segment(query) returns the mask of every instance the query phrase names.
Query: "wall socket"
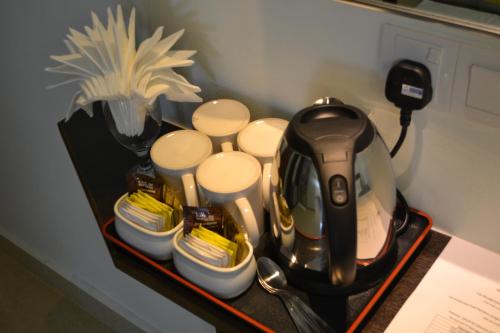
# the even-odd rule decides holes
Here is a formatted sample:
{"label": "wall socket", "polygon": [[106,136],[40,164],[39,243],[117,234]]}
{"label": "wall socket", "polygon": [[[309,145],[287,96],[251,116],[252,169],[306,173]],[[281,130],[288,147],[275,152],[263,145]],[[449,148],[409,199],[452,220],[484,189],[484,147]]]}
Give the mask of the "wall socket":
{"label": "wall socket", "polygon": [[455,82],[453,90],[451,108],[454,112],[462,114],[466,120],[470,120],[498,128],[500,128],[500,49],[480,47],[463,43],[461,47],[460,54],[457,63],[457,69],[455,75]]}
{"label": "wall socket", "polygon": [[454,75],[459,51],[459,43],[432,34],[412,30],[392,25],[393,24],[385,24],[382,31],[382,35],[379,53],[379,65],[380,75],[384,82],[391,67],[399,60],[408,59],[421,63],[428,67],[431,73],[433,92],[433,98],[431,103],[426,107],[442,111],[447,111],[450,109],[453,86]]}

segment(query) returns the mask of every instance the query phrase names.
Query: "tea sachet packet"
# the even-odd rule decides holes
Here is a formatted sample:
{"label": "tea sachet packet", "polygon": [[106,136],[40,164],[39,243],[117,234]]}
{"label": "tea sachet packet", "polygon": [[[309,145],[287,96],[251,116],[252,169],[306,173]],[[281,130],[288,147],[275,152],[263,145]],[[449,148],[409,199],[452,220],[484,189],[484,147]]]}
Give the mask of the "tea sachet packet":
{"label": "tea sachet packet", "polygon": [[164,217],[160,215],[149,212],[146,210],[136,207],[125,200],[120,204],[119,209],[120,213],[132,222],[148,230],[157,232],[164,230]]}
{"label": "tea sachet packet", "polygon": [[222,249],[198,238],[188,234],[179,242],[180,246],[190,254],[200,260],[209,264],[219,267],[230,267],[230,263],[231,259],[228,253]]}
{"label": "tea sachet packet", "polygon": [[165,185],[161,178],[156,177],[152,177],[138,173],[129,173],[127,176],[127,185],[129,196],[136,192],[141,191],[148,194],[154,198],[159,201],[165,201]]}
{"label": "tea sachet packet", "polygon": [[238,245],[234,242],[222,236],[224,232],[224,218],[222,209],[214,207],[184,207],[184,236],[179,243],[182,248],[195,257],[204,262],[220,267],[231,267],[235,265],[238,251]]}
{"label": "tea sachet packet", "polygon": [[149,230],[159,232],[171,230],[175,225],[173,216],[174,209],[166,204],[159,201],[147,194],[139,190],[138,192],[133,193],[123,201],[119,207],[119,210],[122,214],[133,222]]}
{"label": "tea sachet packet", "polygon": [[207,229],[212,231],[220,235],[224,235],[225,225],[224,215],[222,208],[218,207],[195,207],[183,206],[184,224],[184,235],[189,234],[194,227],[202,226]]}

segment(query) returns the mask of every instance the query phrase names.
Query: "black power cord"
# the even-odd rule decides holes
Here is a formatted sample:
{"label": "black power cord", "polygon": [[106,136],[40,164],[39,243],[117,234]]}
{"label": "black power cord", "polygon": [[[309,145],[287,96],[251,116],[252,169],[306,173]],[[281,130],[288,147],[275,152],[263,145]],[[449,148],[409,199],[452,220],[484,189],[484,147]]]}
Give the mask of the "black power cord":
{"label": "black power cord", "polygon": [[400,122],[401,126],[401,132],[399,137],[395,145],[391,151],[390,154],[392,159],[396,154],[397,154],[403,143],[406,137],[408,127],[411,123],[411,119],[412,111],[405,110],[401,110]]}
{"label": "black power cord", "polygon": [[[395,64],[389,72],[386,83],[385,92],[386,98],[401,109],[400,118],[401,131],[398,139],[390,154],[392,159],[398,153],[405,140],[412,117],[412,112],[423,108],[432,100],[432,89],[430,72],[426,66],[420,63],[409,60],[402,60]],[[408,223],[409,215],[409,207],[402,193],[397,188],[397,196],[398,202],[395,213],[394,224],[397,234],[400,234],[405,231]]]}

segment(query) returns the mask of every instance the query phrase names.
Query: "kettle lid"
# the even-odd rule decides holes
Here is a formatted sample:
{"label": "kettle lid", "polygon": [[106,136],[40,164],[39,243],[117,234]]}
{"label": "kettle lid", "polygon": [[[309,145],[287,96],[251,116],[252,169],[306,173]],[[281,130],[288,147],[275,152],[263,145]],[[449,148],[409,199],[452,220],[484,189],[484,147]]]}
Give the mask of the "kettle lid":
{"label": "kettle lid", "polygon": [[295,150],[304,155],[310,156],[316,153],[329,154],[336,154],[331,150],[338,146],[342,151],[342,146],[355,153],[363,151],[372,141],[375,135],[375,130],[365,113],[355,107],[344,104],[336,99],[330,98],[326,98],[317,101],[315,104],[300,111],[293,117],[285,133],[288,144]]}

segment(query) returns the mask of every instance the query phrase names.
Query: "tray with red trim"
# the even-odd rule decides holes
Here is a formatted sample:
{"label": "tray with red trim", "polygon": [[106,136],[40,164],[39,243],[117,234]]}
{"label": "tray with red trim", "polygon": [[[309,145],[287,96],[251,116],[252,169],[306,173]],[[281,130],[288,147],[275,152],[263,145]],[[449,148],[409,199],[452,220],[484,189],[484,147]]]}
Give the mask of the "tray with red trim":
{"label": "tray with red trim", "polygon": [[[411,210],[408,228],[397,238],[398,254],[397,262],[392,272],[381,282],[374,287],[361,293],[342,298],[309,294],[290,285],[291,291],[306,302],[339,332],[355,332],[359,330],[362,323],[375,306],[404,267],[408,264],[411,257],[422,244],[432,225],[432,220],[426,213],[415,210]],[[222,300],[212,295],[183,277],[176,271],[172,261],[158,261],[151,259],[120,239],[114,227],[114,218],[102,225],[102,232],[105,238],[130,255],[156,270],[167,279],[172,279],[206,299],[215,305],[237,317],[256,329],[265,332],[291,332],[296,331],[295,327],[286,310],[278,298],[265,292],[259,285],[257,281],[243,294],[233,299],[227,300]],[[267,246],[261,246],[255,252],[255,256],[269,255]],[[264,244],[267,238],[263,237]]]}

